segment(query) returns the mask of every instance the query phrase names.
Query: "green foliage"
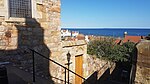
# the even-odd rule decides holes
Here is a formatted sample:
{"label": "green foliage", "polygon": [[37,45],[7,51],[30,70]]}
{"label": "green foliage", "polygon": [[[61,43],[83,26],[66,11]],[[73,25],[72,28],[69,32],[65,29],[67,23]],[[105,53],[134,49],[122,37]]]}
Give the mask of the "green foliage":
{"label": "green foliage", "polygon": [[113,48],[113,52],[111,53],[113,61],[127,61],[126,55],[127,49],[126,47],[119,45],[115,45]]}
{"label": "green foliage", "polygon": [[126,56],[127,60],[127,61],[131,63],[132,59],[132,56],[134,56],[135,50],[135,46],[136,44],[132,42],[127,42],[122,45],[123,46],[127,48]]}
{"label": "green foliage", "polygon": [[87,53],[91,55],[95,55],[99,58],[101,58],[101,57],[109,60],[118,62],[119,61],[127,61],[129,60],[129,56],[132,51],[133,51],[134,47],[135,44],[131,42],[124,43],[123,45],[114,45],[113,41],[111,40],[94,40],[92,41],[88,44],[88,46]]}
{"label": "green foliage", "polygon": [[131,42],[126,42],[125,44],[124,42],[122,46],[126,47],[128,49],[127,53],[131,53],[135,47],[135,43]]}
{"label": "green foliage", "polygon": [[92,41],[89,43],[87,51],[89,51],[87,53],[92,55],[96,55],[97,57],[106,56],[109,54],[110,50],[111,47],[112,49],[111,44],[112,46],[111,42],[107,41],[93,40],[95,41]]}

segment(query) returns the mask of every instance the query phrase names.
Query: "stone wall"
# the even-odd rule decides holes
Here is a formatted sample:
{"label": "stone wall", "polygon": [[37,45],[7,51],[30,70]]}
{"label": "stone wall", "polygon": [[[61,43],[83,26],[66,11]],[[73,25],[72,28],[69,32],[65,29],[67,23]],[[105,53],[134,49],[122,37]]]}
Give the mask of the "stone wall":
{"label": "stone wall", "polygon": [[146,40],[141,41],[137,46],[136,45],[138,53],[137,54],[137,60],[136,69],[135,84],[149,84],[150,82],[150,65],[149,67],[150,63],[150,60],[149,62],[150,58],[150,41]]}
{"label": "stone wall", "polygon": [[[102,60],[101,59],[94,57],[96,56],[87,55],[87,59],[85,60],[87,60],[86,65],[88,67],[85,67],[85,71],[86,69],[85,73],[86,71],[85,76],[87,77],[91,75],[96,71],[98,71],[103,70],[101,68],[108,63],[106,62],[108,61]],[[106,67],[105,69],[103,67],[104,71],[106,71],[104,70],[107,69]],[[101,75],[101,74],[100,73],[100,75]]]}
{"label": "stone wall", "polygon": [[3,50],[17,49],[17,38],[18,40],[17,34],[18,36],[17,32],[18,32],[16,27],[11,24],[2,23],[4,24],[2,25],[0,25],[0,49]]}
{"label": "stone wall", "polygon": [[[85,57],[86,59],[87,53],[87,45],[85,41],[86,40],[79,40],[75,41],[62,41],[62,53],[61,57],[62,61],[59,61],[60,63],[67,67],[66,63],[67,65],[67,53],[69,52],[71,56],[71,58],[70,62],[71,62],[70,66],[70,70],[74,71],[75,73],[75,65],[76,67],[75,62],[75,56],[81,55],[83,59],[82,58],[83,62],[83,66],[84,66],[84,62],[86,62]],[[75,75],[71,73],[70,72],[70,77],[69,81],[74,84],[75,84]],[[62,75],[63,77],[61,78],[64,78],[64,75]],[[84,71],[84,68],[83,69]]]}
{"label": "stone wall", "polygon": [[4,0],[0,0],[0,7],[3,7],[4,5]]}
{"label": "stone wall", "polygon": [[[68,51],[71,55],[70,63],[71,62],[70,66],[70,70],[75,71],[73,72],[77,72],[75,70],[76,67],[74,66],[79,66],[75,64],[76,60],[75,62],[76,58],[76,56],[82,56],[83,64],[83,69],[82,73],[83,72],[82,76],[87,79],[95,72],[98,72],[96,80],[97,79],[99,79],[107,69],[110,69],[110,75],[111,73],[114,69],[115,68],[115,64],[113,63],[107,62],[109,61],[102,60],[98,58],[94,57],[96,56],[91,56],[87,54],[87,44],[85,40],[77,40],[75,41],[62,41],[62,46],[61,57],[55,58],[53,59],[56,61],[60,63],[64,66],[67,67],[67,55]],[[56,73],[55,74],[55,78],[61,79],[62,80],[55,80],[59,83],[64,83],[64,81],[60,81],[65,79],[64,78],[64,72],[65,72],[63,68],[55,66],[55,72],[58,72]],[[75,84],[75,75],[70,72],[69,80],[70,82],[71,83]],[[81,81],[84,82],[84,81],[85,80]]]}
{"label": "stone wall", "polygon": [[[48,54],[48,50],[46,46],[43,41],[43,32],[44,32],[42,28],[40,27],[36,21],[32,21],[34,22],[28,22],[32,24],[35,24],[34,27],[28,24],[28,23],[27,21],[26,25],[14,23],[9,23],[3,22],[1,26],[1,30],[3,27],[2,35],[0,36],[1,40],[1,44],[0,51],[1,57],[0,57],[2,61],[9,61],[13,63],[13,65],[24,68],[24,69],[28,69],[28,70],[33,71],[31,70],[30,70],[32,67],[32,56],[30,50],[29,52],[29,48],[32,48],[38,51],[39,52],[47,51],[47,55]],[[44,62],[40,61],[38,62],[37,63],[37,67]],[[44,51],[41,51],[42,50]],[[46,67],[46,64],[45,65]]]}
{"label": "stone wall", "polygon": [[[19,68],[30,72],[31,74],[32,72],[32,54],[29,48],[33,49],[38,52],[49,58],[54,59],[60,57],[61,53],[60,54],[61,49],[61,45],[60,26],[60,0],[44,0],[41,2],[39,3],[35,0],[32,1],[36,3],[31,4],[35,7],[31,7],[34,12],[33,18],[17,18],[9,17],[7,20],[1,13],[0,16],[0,61],[10,61],[14,66],[19,67]],[[52,63],[36,54],[34,54],[35,56],[36,62],[35,60],[36,66],[36,74],[37,76],[41,76],[51,80],[53,79],[51,77],[55,76],[55,69],[52,68],[56,66],[52,64]],[[1,12],[1,10],[3,11],[5,9],[0,9]],[[5,13],[9,14],[6,10]],[[4,5],[6,5],[5,2]]]}
{"label": "stone wall", "polygon": [[116,64],[115,66],[115,63],[105,60],[95,57],[97,56],[87,55],[85,60],[86,60],[85,64],[83,64],[87,67],[84,67],[84,77],[86,77],[87,81],[88,82],[90,82],[87,84],[92,84],[90,83],[94,84],[99,80],[101,80],[101,76],[104,75],[105,75],[106,79],[108,76],[105,74],[103,73],[106,73],[107,70],[109,70],[108,75],[110,75],[115,68]]}
{"label": "stone wall", "polygon": [[[0,14],[0,18],[2,17],[6,17],[4,18],[7,19],[9,14],[8,13],[8,3],[7,5],[8,1],[9,0],[0,0],[0,7],[1,13]],[[1,23],[1,19],[0,21]]]}

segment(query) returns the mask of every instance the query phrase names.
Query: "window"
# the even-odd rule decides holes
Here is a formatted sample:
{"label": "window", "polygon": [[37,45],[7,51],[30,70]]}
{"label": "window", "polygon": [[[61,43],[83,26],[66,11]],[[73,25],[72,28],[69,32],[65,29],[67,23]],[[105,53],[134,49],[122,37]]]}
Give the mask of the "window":
{"label": "window", "polygon": [[3,7],[4,5],[4,0],[0,0],[0,7]]}
{"label": "window", "polygon": [[10,17],[14,17],[25,18],[31,18],[32,17],[31,6],[31,0],[9,0],[9,7],[10,11],[9,9],[10,13]]}

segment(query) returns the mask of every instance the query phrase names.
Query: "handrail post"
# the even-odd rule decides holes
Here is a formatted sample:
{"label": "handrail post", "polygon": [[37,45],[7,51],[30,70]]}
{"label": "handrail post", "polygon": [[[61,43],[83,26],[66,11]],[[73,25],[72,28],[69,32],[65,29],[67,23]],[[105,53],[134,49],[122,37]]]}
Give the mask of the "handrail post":
{"label": "handrail post", "polygon": [[66,67],[65,69],[65,84],[66,84]]}
{"label": "handrail post", "polygon": [[35,84],[35,63],[34,59],[35,61],[34,55],[34,51],[32,49],[32,56],[33,64],[32,62],[33,66],[33,84]]}
{"label": "handrail post", "polygon": [[68,84],[69,84],[69,61],[68,63]]}

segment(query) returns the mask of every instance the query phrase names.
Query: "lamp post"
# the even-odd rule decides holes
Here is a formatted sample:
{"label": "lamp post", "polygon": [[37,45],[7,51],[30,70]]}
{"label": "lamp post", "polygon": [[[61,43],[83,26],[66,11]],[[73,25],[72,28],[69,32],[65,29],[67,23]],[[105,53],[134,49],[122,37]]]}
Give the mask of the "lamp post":
{"label": "lamp post", "polygon": [[69,68],[71,55],[68,51],[67,55],[67,59],[68,63],[67,62],[68,68],[68,84],[69,84]]}

